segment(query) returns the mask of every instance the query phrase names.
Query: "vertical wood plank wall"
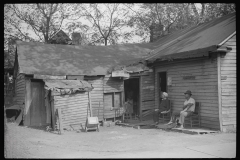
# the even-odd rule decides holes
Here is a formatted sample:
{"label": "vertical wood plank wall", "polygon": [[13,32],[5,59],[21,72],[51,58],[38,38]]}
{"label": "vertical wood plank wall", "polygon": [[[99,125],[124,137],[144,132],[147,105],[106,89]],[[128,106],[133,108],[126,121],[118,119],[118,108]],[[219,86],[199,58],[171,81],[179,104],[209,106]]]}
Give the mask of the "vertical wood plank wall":
{"label": "vertical wood plank wall", "polygon": [[[66,95],[54,96],[54,104],[56,109],[61,108],[62,124],[63,129],[69,129],[71,128],[70,124],[82,123],[82,126],[85,127],[86,117],[87,117],[88,101],[89,103],[88,96],[88,92],[81,92],[76,94]],[[88,109],[88,111],[88,116],[91,116],[89,115],[90,113]]]}
{"label": "vertical wood plank wall", "polygon": [[15,82],[15,98],[16,98],[15,100],[15,104],[17,104],[21,105],[25,103],[25,78],[24,74],[18,74]]}
{"label": "vertical wood plank wall", "polygon": [[222,108],[222,123],[223,131],[225,132],[229,130],[236,130],[236,35],[235,35],[227,41],[224,45],[231,47],[232,49],[228,54],[227,52],[225,58],[221,58],[221,80]]}
{"label": "vertical wood plank wall", "polygon": [[[207,57],[202,58],[194,58],[186,60],[178,60],[178,62],[170,62],[162,63],[155,67],[155,88],[157,88],[158,84],[158,72],[167,72],[167,77],[172,77],[172,85],[167,87],[167,91],[172,104],[173,110],[181,111],[182,107],[185,100],[184,95],[185,90],[191,90],[193,94],[192,96],[197,102],[201,102],[201,107],[200,111],[201,117],[201,123],[202,127],[214,129],[220,129],[219,119],[218,100],[218,84],[217,67],[217,63],[216,58],[210,59]],[[157,89],[155,89],[155,103],[155,107],[157,107],[159,102],[159,94]],[[182,76],[194,76],[195,79],[184,80]]]}
{"label": "vertical wood plank wall", "polygon": [[[103,119],[103,76],[84,76],[84,80],[88,81],[94,88],[91,92],[91,100],[92,110],[93,116],[98,116],[99,118],[99,121],[102,121]],[[99,111],[99,117],[98,115],[98,109]],[[99,101],[100,103],[100,109],[99,106]]]}
{"label": "vertical wood plank wall", "polygon": [[154,96],[155,92],[154,94],[154,72],[148,72],[148,73],[141,76],[142,77],[141,88],[141,109],[142,111],[152,109],[154,108],[155,101]]}
{"label": "vertical wood plank wall", "polygon": [[[110,75],[105,75],[104,79],[103,80],[104,93],[122,92],[124,91],[123,79],[118,77],[110,77]],[[105,106],[104,118],[111,118],[115,117],[115,112],[114,110],[110,110],[109,108],[114,106]],[[115,97],[116,98],[118,94],[113,96]],[[124,102],[120,103],[123,104],[123,103]],[[122,95],[123,97],[123,92]],[[119,99],[121,99],[120,97]]]}
{"label": "vertical wood plank wall", "polygon": [[23,122],[25,126],[30,126],[30,112],[31,98],[32,100],[31,93],[31,82],[30,78],[25,77],[25,88],[26,86],[25,92],[26,90],[25,95],[25,106],[23,118]]}

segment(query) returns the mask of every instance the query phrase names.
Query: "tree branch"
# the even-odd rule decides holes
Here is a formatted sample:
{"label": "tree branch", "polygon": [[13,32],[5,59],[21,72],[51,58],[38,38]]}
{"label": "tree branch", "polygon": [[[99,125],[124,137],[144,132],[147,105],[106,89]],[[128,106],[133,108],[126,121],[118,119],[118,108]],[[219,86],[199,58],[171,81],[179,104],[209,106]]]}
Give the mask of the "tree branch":
{"label": "tree branch", "polygon": [[43,8],[44,7],[41,7],[39,3],[37,3],[37,7],[44,16],[44,17],[48,17],[45,12]]}

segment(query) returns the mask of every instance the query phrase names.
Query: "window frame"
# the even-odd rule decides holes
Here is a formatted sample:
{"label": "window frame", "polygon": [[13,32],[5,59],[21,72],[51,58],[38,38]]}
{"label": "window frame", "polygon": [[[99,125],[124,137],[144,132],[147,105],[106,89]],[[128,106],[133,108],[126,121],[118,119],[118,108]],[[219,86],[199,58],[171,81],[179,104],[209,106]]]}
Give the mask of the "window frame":
{"label": "window frame", "polygon": [[120,93],[120,99],[119,97],[120,103],[120,107],[123,107],[123,91],[119,91],[115,92],[110,92],[104,93],[103,97],[104,95],[104,104],[105,102],[105,95],[108,94],[106,95],[111,95],[112,99],[112,107],[115,107],[115,93]]}

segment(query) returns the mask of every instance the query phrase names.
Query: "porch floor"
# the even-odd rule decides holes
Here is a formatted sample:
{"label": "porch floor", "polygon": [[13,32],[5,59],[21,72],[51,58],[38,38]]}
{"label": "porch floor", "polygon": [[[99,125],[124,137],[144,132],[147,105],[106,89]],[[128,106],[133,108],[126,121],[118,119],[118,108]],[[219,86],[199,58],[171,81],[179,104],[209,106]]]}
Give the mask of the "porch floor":
{"label": "porch floor", "polygon": [[[214,130],[209,129],[207,128],[197,127],[189,128],[191,127],[186,127],[182,129],[180,128],[166,128],[166,125],[163,125],[167,123],[168,122],[161,122],[157,125],[154,124],[153,120],[147,120],[143,121],[137,120],[129,120],[131,121],[124,123],[122,123],[116,124],[122,126],[135,128],[138,129],[160,129],[168,131],[172,131],[177,132],[189,134],[206,134],[213,133],[217,133],[220,131]],[[161,127],[162,126],[164,127]]]}
{"label": "porch floor", "polygon": [[182,128],[184,129],[178,128],[172,128],[171,131],[182,132],[182,133],[193,134],[205,134],[214,133],[218,133],[219,131],[207,129],[205,128]]}

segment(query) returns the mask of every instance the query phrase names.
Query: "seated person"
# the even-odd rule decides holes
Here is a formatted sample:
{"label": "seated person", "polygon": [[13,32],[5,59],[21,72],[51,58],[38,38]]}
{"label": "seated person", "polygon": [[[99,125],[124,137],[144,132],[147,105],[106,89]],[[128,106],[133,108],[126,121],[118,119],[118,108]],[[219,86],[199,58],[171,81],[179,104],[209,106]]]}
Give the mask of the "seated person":
{"label": "seated person", "polygon": [[125,114],[128,115],[129,115],[130,119],[132,119],[133,107],[133,100],[131,96],[130,95],[127,99],[127,101],[125,103]]}
{"label": "seated person", "polygon": [[165,92],[164,91],[161,95],[162,100],[160,106],[159,104],[159,108],[154,110],[153,115],[153,120],[155,124],[158,124],[159,122],[159,114],[163,112],[163,113],[169,111],[170,108],[168,104],[168,100],[167,97],[168,99],[168,94]]}
{"label": "seated person", "polygon": [[191,97],[192,94],[190,90],[187,90],[184,94],[186,99],[183,106],[183,110],[179,112],[177,111],[173,112],[169,123],[166,124],[168,124],[175,123],[176,117],[180,115],[179,121],[178,123],[180,124],[180,128],[183,128],[183,125],[185,117],[186,117],[193,114],[193,113],[195,109],[195,100],[192,98]]}

